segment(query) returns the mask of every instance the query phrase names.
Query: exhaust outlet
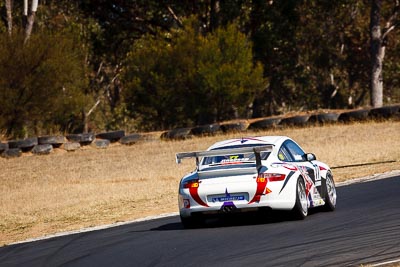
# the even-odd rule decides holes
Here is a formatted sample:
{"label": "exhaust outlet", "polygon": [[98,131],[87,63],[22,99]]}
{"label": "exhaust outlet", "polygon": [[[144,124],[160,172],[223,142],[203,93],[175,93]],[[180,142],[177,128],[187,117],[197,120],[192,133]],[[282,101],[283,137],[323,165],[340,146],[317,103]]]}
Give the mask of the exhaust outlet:
{"label": "exhaust outlet", "polygon": [[235,211],[236,210],[236,206],[232,203],[226,203],[228,204],[223,203],[225,204],[221,207],[221,211],[225,213],[231,213]]}

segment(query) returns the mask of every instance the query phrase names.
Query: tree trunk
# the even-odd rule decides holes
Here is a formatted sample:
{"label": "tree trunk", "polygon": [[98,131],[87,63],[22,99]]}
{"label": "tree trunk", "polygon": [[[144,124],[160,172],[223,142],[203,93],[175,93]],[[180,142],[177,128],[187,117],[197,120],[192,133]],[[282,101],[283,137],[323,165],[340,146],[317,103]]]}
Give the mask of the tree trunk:
{"label": "tree trunk", "polygon": [[84,133],[88,133],[88,116],[84,109],[82,109],[82,125],[83,123],[82,128],[83,128],[82,131]]}
{"label": "tree trunk", "polygon": [[10,38],[12,34],[13,23],[12,25],[12,11],[13,1],[11,0],[6,0],[6,5],[7,21],[7,28]]}
{"label": "tree trunk", "polygon": [[381,107],[383,104],[383,89],[382,66],[385,53],[385,46],[383,45],[383,41],[380,24],[381,0],[373,0],[371,3],[370,33],[371,39],[371,58],[372,62],[371,75],[371,82],[370,86],[371,94],[371,103],[372,107]]}
{"label": "tree trunk", "polygon": [[25,38],[24,43],[26,43],[29,39],[31,35],[35,18],[35,16],[36,12],[32,12],[28,15],[27,20],[27,24],[25,30]]}
{"label": "tree trunk", "polygon": [[24,2],[24,15],[27,16],[27,24],[25,30],[25,38],[24,43],[26,43],[29,39],[31,35],[35,18],[38,5],[38,0],[32,0],[31,10],[32,11],[28,12],[27,4],[28,4],[26,0]]}

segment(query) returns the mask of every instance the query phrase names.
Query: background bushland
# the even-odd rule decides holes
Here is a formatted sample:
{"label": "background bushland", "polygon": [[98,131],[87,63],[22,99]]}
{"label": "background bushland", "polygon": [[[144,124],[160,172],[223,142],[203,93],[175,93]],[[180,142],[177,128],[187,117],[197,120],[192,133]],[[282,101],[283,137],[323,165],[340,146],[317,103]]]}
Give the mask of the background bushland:
{"label": "background bushland", "polygon": [[[123,129],[129,131],[144,130],[148,131],[210,123],[228,119],[259,117],[293,111],[332,108],[353,108],[370,105],[371,99],[371,7],[379,7],[380,25],[384,34],[380,43],[385,49],[383,67],[383,104],[400,103],[399,76],[400,48],[397,28],[399,7],[397,2],[343,0],[333,1],[257,1],[222,0],[168,1],[139,0],[131,1],[84,0],[80,1],[40,1],[37,10],[30,8],[28,14],[23,13],[22,1],[1,0],[0,5],[0,131],[6,138],[24,137],[35,134]],[[25,30],[33,23],[32,33]]]}

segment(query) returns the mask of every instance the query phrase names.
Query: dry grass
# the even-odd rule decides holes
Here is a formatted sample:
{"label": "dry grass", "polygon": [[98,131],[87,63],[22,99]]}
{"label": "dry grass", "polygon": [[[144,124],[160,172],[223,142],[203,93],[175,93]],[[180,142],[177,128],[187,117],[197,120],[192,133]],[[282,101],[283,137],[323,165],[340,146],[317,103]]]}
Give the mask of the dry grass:
{"label": "dry grass", "polygon": [[[177,188],[180,177],[194,168],[194,162],[186,159],[182,165],[176,165],[174,156],[176,152],[205,149],[214,142],[233,137],[241,137],[242,134],[231,134],[227,136],[220,136],[197,138],[181,141],[164,141],[156,140],[136,144],[128,147],[116,144],[105,150],[96,149],[89,147],[76,152],[68,153],[57,149],[52,155],[44,156],[25,155],[20,158],[8,160],[0,158],[0,245],[42,235],[85,227],[134,219],[150,215],[177,211]],[[307,151],[315,153],[320,160],[328,163],[331,167],[344,165],[395,160],[400,159],[400,122],[388,121],[346,125],[340,124],[320,127],[277,129],[255,133],[250,132],[242,135],[285,135],[292,137]],[[393,163],[356,167],[333,169],[336,182],[391,170],[400,169],[399,161]]]}

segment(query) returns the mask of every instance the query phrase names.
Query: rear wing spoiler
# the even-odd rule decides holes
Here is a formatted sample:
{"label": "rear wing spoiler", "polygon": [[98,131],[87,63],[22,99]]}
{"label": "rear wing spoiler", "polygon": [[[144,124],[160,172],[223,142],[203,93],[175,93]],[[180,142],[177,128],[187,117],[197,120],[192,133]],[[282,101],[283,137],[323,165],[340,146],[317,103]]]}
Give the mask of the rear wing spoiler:
{"label": "rear wing spoiler", "polygon": [[251,147],[236,148],[228,149],[220,149],[205,151],[191,152],[187,152],[177,153],[176,156],[176,162],[177,164],[181,163],[181,160],[185,158],[196,158],[196,162],[197,168],[199,165],[199,158],[204,157],[216,156],[231,155],[239,154],[244,153],[254,153],[255,155],[257,171],[261,165],[261,158],[260,153],[263,152],[271,152],[273,148],[274,145],[268,145],[263,145]]}

